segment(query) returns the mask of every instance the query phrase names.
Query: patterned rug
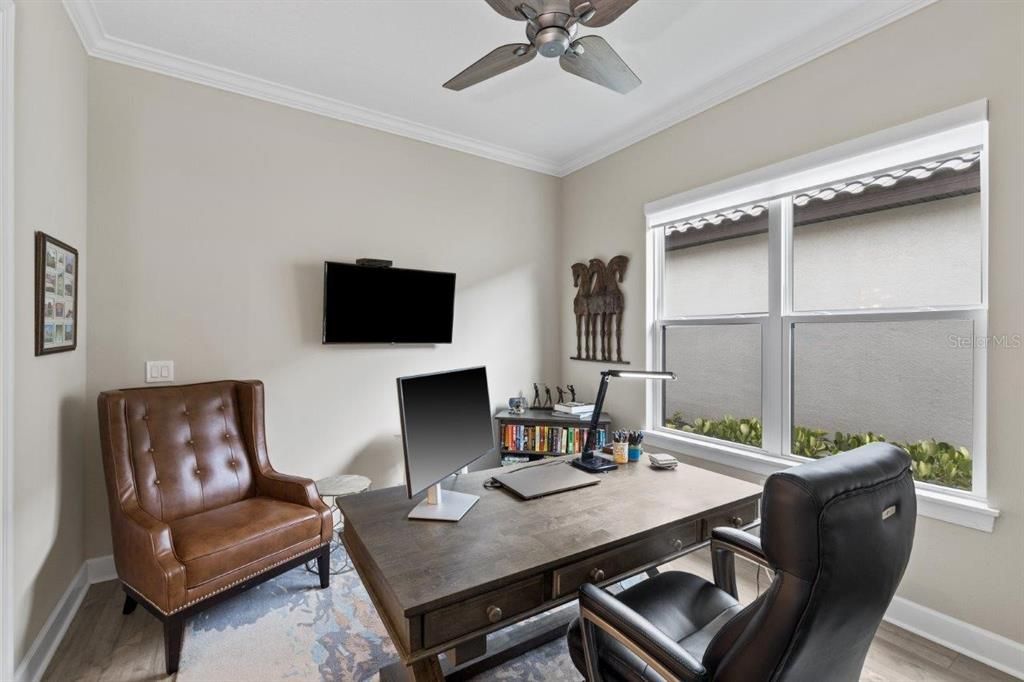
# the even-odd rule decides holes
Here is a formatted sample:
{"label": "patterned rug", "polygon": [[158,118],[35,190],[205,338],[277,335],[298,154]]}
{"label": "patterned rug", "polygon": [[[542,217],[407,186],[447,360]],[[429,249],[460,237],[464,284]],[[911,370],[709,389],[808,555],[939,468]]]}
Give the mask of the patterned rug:
{"label": "patterned rug", "polygon": [[[258,682],[274,680],[377,680],[379,668],[397,660],[395,649],[357,574],[353,571],[332,577],[330,589],[320,590],[317,577],[299,567],[205,611],[189,621],[178,680],[182,682]],[[537,681],[582,680],[569,659],[564,639],[558,639],[475,678],[479,680],[533,680]],[[344,557],[336,552],[335,561]]]}

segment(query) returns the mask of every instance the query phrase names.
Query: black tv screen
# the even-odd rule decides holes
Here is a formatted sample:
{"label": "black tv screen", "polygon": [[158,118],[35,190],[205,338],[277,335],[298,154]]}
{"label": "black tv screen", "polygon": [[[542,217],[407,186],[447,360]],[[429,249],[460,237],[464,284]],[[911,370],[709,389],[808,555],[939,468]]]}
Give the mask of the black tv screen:
{"label": "black tv screen", "polygon": [[455,273],[450,273],[383,267],[371,267],[325,261],[323,323],[323,343],[451,343],[454,307]]}

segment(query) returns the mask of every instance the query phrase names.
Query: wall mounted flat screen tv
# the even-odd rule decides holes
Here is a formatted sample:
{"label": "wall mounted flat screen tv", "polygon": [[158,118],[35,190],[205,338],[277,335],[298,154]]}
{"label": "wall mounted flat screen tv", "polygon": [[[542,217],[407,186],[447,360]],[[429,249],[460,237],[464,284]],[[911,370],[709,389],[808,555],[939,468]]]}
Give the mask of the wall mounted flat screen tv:
{"label": "wall mounted flat screen tv", "polygon": [[325,261],[324,276],[323,343],[417,343],[430,344],[451,343],[454,311],[455,274],[451,273],[384,267],[372,267]]}

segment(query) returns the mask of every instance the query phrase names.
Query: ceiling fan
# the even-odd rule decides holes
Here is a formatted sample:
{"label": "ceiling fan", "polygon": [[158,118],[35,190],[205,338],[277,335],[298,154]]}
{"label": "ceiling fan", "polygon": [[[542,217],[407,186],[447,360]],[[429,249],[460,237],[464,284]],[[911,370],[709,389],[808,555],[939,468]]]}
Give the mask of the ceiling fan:
{"label": "ceiling fan", "polygon": [[526,33],[528,43],[502,45],[492,51],[444,84],[447,89],[459,91],[505,72],[530,61],[539,53],[544,57],[557,58],[564,71],[624,94],[639,86],[641,81],[604,39],[596,35],[575,38],[579,24],[589,27],[605,26],[616,19],[638,0],[485,0],[493,9],[506,18],[527,22]]}

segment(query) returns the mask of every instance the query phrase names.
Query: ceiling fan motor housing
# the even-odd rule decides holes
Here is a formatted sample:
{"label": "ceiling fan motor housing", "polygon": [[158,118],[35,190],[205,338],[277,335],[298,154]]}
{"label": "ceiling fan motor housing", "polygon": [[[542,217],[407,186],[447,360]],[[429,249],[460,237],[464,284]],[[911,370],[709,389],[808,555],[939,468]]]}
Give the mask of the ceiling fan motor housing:
{"label": "ceiling fan motor housing", "polygon": [[535,47],[540,55],[551,58],[560,57],[566,53],[572,41],[577,29],[575,24],[571,25],[567,30],[566,26],[571,18],[571,16],[560,12],[550,12],[536,16],[527,26],[527,38]]}
{"label": "ceiling fan motor housing", "polygon": [[535,45],[539,53],[545,57],[561,57],[567,50],[570,43],[570,38],[568,33],[565,29],[558,27],[552,27],[541,30],[537,35],[535,41]]}

